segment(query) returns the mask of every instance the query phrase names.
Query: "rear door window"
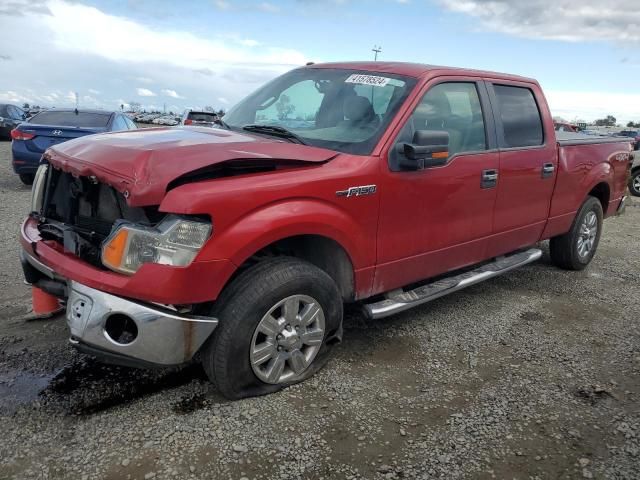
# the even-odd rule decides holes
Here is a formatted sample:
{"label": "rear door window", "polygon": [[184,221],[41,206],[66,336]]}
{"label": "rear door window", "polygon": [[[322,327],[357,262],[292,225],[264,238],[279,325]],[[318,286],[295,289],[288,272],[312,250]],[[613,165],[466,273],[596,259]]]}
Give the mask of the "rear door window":
{"label": "rear door window", "polygon": [[30,123],[42,125],[55,126],[62,126],[92,128],[106,128],[111,114],[107,113],[96,113],[80,112],[77,114],[73,111],[46,111],[38,114],[30,119]]}
{"label": "rear door window", "polygon": [[543,125],[541,115],[532,90],[528,88],[503,85],[493,85],[497,107],[497,114],[502,126],[502,132],[498,125],[500,146],[504,148],[512,148],[538,146],[544,143]]}
{"label": "rear door window", "polygon": [[137,129],[137,127],[133,121],[129,118],[125,116],[126,117],[123,117],[125,122],[127,125],[128,129]]}
{"label": "rear door window", "polygon": [[112,129],[110,130],[114,131],[117,131],[128,130],[128,126],[123,116],[119,115],[116,115],[116,117],[113,123]]}
{"label": "rear door window", "polygon": [[217,115],[213,113],[203,112],[190,112],[187,118],[196,122],[213,122],[217,119]]}
{"label": "rear door window", "polygon": [[19,108],[9,104],[8,108],[9,116],[14,119],[17,120],[23,120],[24,118],[24,112],[20,109]]}

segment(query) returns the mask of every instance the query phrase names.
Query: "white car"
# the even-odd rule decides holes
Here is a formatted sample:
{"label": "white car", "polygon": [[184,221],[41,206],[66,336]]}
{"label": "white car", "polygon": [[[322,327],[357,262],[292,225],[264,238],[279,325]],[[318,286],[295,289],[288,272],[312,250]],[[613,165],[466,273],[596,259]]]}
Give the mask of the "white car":
{"label": "white car", "polygon": [[174,126],[178,124],[178,123],[173,116],[161,116],[157,118],[156,118],[151,122],[154,124],[161,125]]}
{"label": "white car", "polygon": [[146,114],[141,120],[141,122],[146,123],[152,123],[153,120],[161,116],[159,115],[161,114],[152,113],[150,114]]}

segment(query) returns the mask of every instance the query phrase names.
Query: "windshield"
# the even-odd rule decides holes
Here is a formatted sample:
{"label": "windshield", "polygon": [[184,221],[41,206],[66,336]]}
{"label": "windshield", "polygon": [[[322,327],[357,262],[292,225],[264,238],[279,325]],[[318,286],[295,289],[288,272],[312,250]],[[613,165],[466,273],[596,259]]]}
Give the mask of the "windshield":
{"label": "windshield", "polygon": [[107,126],[111,113],[92,113],[82,112],[76,113],[72,111],[68,112],[64,111],[48,111],[37,114],[29,120],[29,123],[52,126],[58,126],[98,128],[103,128]]}
{"label": "windshield", "polygon": [[337,69],[303,68],[291,71],[275,79],[243,100],[224,116],[224,122],[231,128],[240,129],[246,125],[266,125],[282,127],[294,133],[307,144],[355,154],[370,154],[385,129],[415,84],[415,79],[393,74]]}

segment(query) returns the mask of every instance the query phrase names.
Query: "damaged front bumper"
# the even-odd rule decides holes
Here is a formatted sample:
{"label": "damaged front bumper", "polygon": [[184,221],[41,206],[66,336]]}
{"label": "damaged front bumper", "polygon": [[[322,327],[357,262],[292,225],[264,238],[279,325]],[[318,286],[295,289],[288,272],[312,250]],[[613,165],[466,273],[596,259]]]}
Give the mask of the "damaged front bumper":
{"label": "damaged front bumper", "polygon": [[[54,271],[26,252],[22,252],[22,262],[26,280],[55,294],[53,290],[57,289],[58,296],[66,298],[67,304],[66,317],[71,333],[71,343],[81,350],[108,361],[136,366],[165,366],[181,364],[190,360],[216,328],[218,323],[216,318],[180,314],[172,310],[119,297],[58,276]],[[43,278],[34,280],[38,272]]]}

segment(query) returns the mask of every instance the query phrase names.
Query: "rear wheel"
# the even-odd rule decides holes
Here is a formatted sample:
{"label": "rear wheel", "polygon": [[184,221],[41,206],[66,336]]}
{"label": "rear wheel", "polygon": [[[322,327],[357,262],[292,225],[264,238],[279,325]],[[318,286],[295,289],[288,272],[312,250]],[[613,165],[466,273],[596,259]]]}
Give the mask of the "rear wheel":
{"label": "rear wheel", "polygon": [[202,361],[205,371],[224,396],[233,399],[266,394],[307,379],[326,364],[332,346],[341,336],[342,314],[342,300],[335,282],[323,271],[311,264],[294,258],[283,257],[264,261],[242,273],[221,295],[212,312],[221,322],[202,352]]}
{"label": "rear wheel", "polygon": [[551,259],[555,265],[561,268],[571,270],[582,270],[589,264],[595,254],[599,241],[602,229],[603,217],[603,210],[599,200],[594,197],[588,197],[581,207],[575,218],[570,231],[563,235],[552,238],[550,244]]}
{"label": "rear wheel", "polygon": [[635,170],[631,174],[629,181],[628,186],[630,193],[634,196],[640,196],[640,168]]}
{"label": "rear wheel", "polygon": [[26,185],[32,185],[34,180],[34,174],[19,174],[19,177],[22,183]]}

